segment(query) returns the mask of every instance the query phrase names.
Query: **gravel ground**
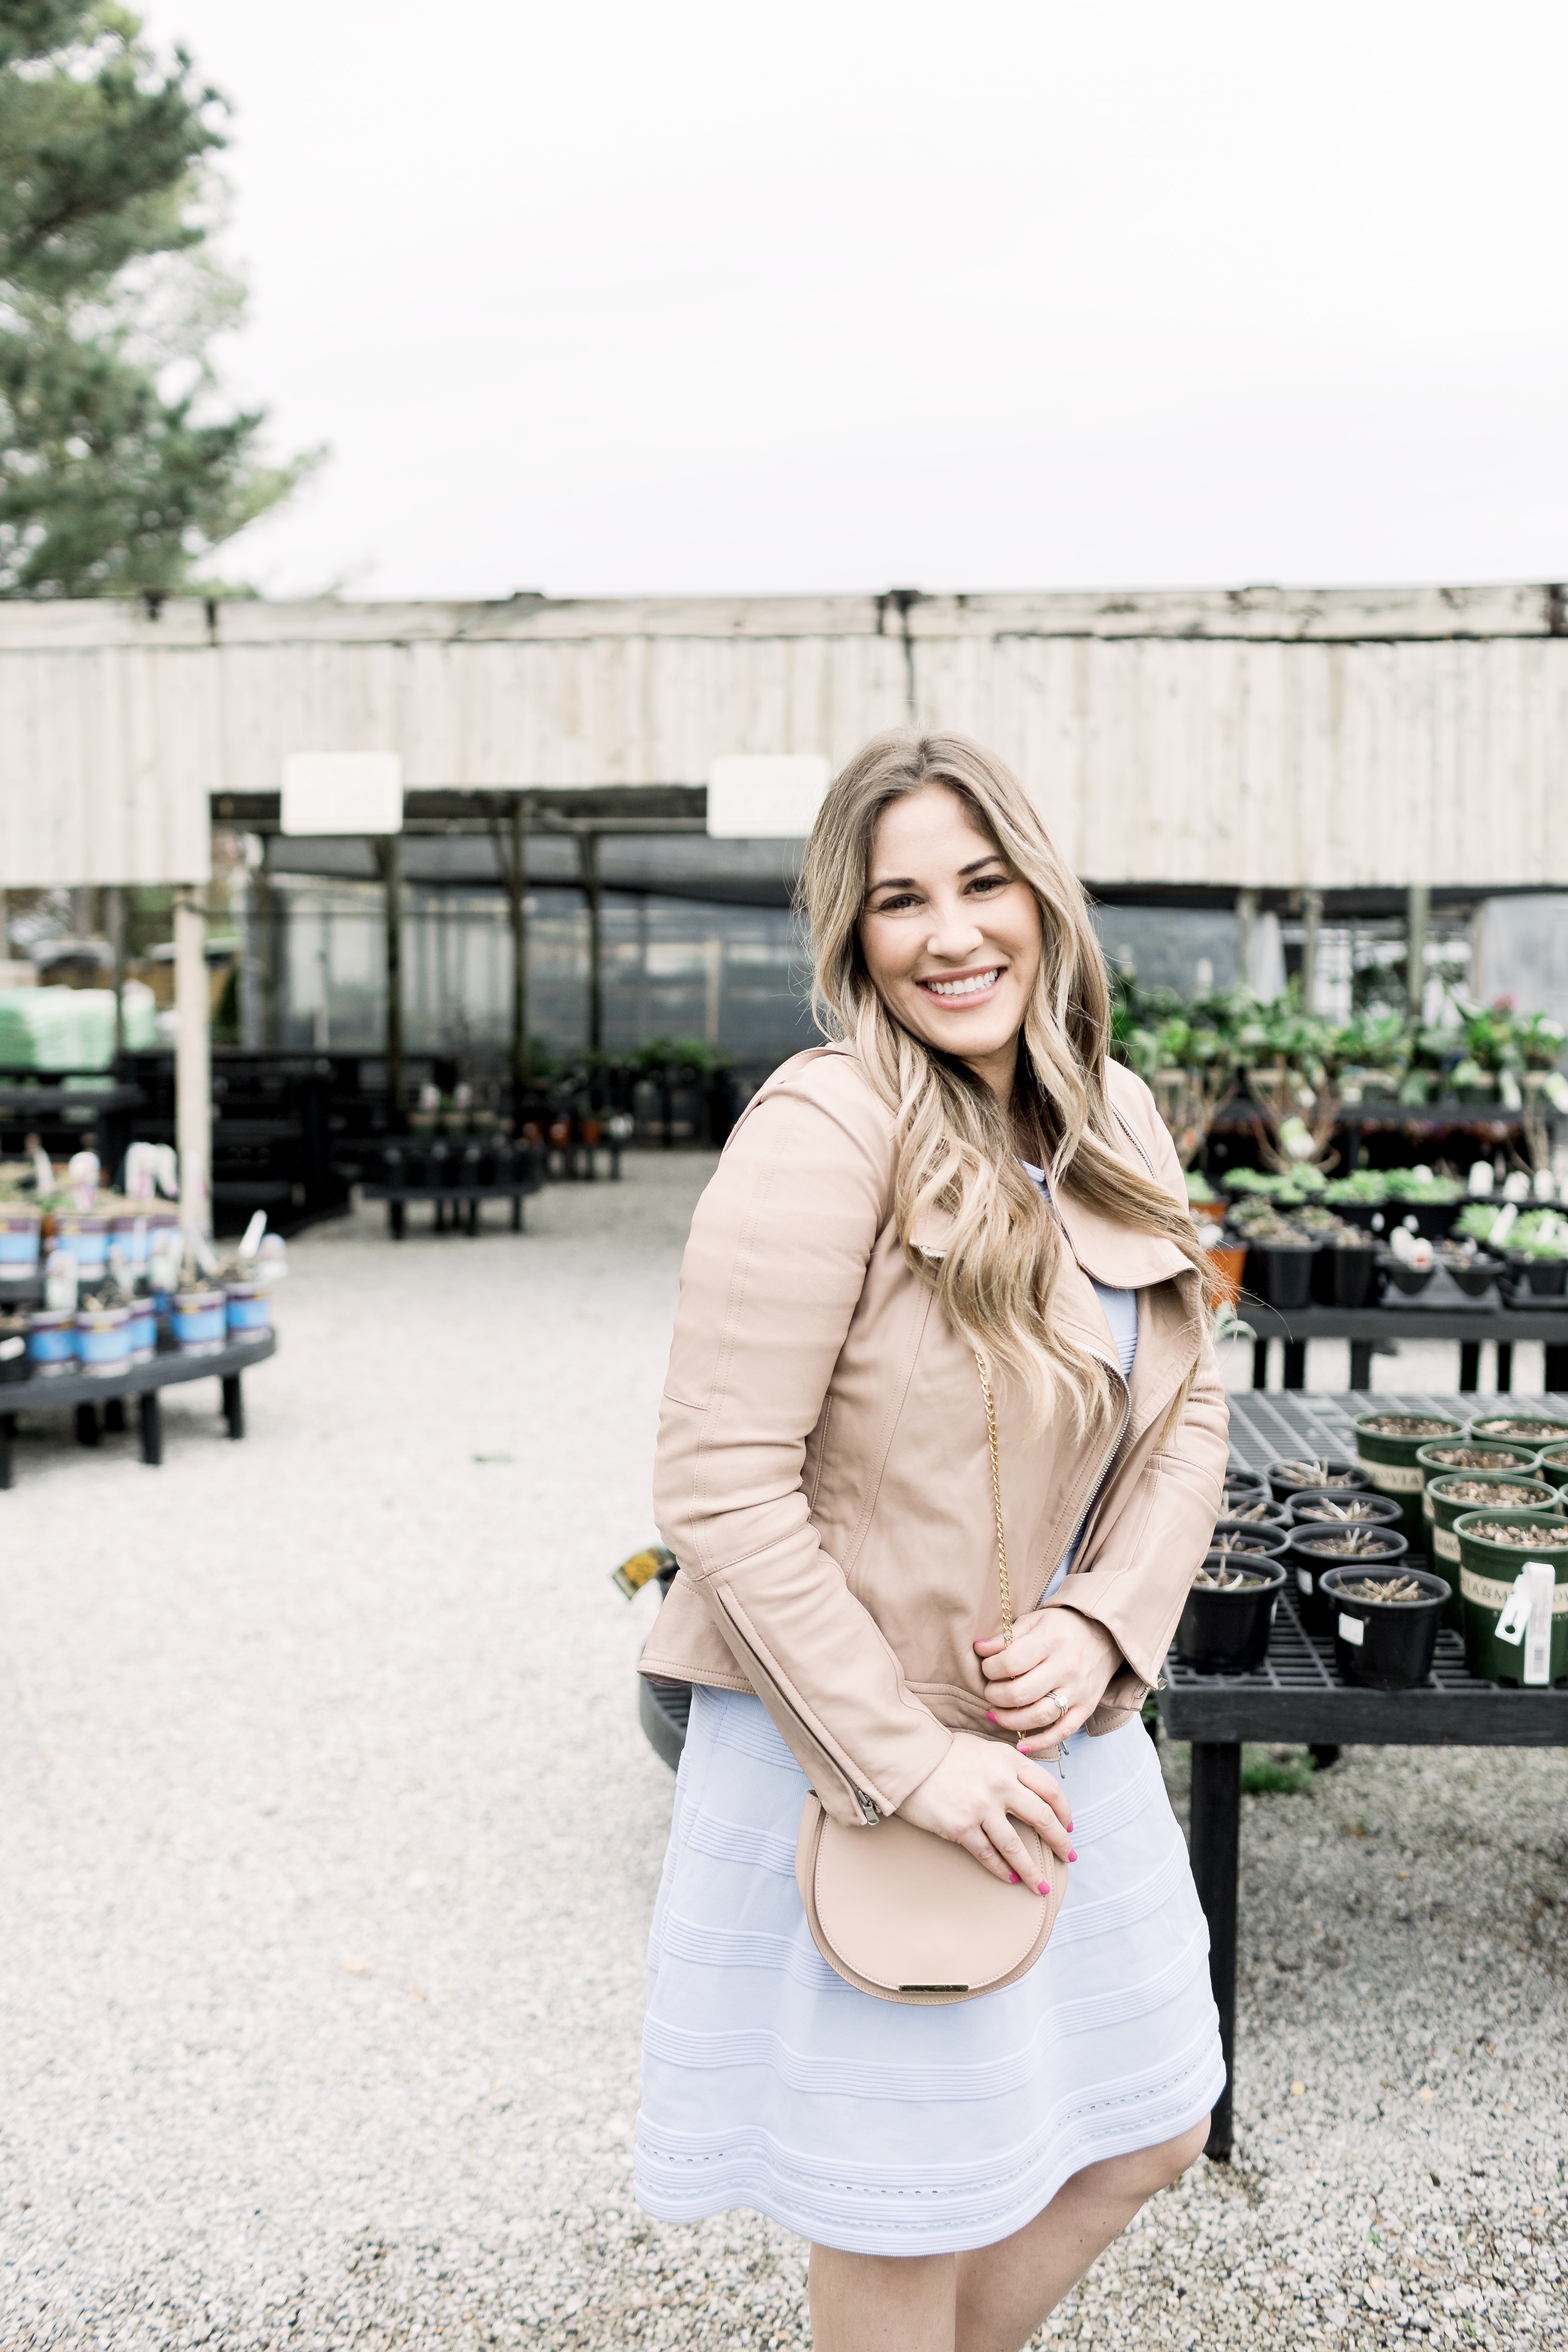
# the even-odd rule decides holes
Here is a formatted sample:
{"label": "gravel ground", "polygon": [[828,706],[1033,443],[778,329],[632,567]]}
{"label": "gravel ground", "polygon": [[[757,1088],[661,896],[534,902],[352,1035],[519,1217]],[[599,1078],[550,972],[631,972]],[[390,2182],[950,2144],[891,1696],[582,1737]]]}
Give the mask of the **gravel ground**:
{"label": "gravel ground", "polygon": [[[0,2346],[209,2347],[786,2347],[805,2342],[799,2242],[746,2213],[681,2230],[648,2223],[627,2186],[646,1936],[673,1786],[637,1733],[632,1670],[654,1601],[622,1601],[606,1570],[647,1537],[650,1443],[680,1244],[703,1161],[648,1155],[620,1187],[558,1188],[531,1208],[531,1234],[386,1241],[369,1214],[301,1241],[279,1308],[282,1352],[248,1382],[249,1440],[233,1448],[202,1389],[170,1392],[164,1469],[143,1470],[129,1437],[83,1458],[58,1423],[23,1433],[0,1570],[5,1924],[0,1954]],[[1563,1754],[1356,1752],[1302,1793],[1247,1799],[1238,2157],[1159,2199],[1050,2324],[1042,2340],[1095,2346],[1561,2345],[1564,2307],[1568,1776]]]}

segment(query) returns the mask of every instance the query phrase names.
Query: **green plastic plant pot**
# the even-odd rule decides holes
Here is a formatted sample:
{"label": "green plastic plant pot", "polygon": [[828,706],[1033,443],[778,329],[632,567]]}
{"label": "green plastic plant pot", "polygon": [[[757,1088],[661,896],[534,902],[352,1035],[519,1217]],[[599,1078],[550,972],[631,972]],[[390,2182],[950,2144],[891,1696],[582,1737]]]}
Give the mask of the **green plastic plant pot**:
{"label": "green plastic plant pot", "polygon": [[[1482,1444],[1464,1438],[1456,1443],[1442,1441],[1420,1447],[1416,1458],[1426,1482],[1421,1498],[1424,1524],[1422,1548],[1436,1565],[1433,1540],[1434,1513],[1431,1496],[1431,1485],[1440,1476],[1463,1473],[1531,1473],[1536,1470],[1537,1457],[1533,1449],[1526,1444],[1498,1440]],[[1458,1628],[1460,1622],[1456,1603],[1456,1615],[1450,1622]]]}
{"label": "green plastic plant pot", "polygon": [[[1568,1519],[1561,1512],[1511,1509],[1460,1513],[1455,1527],[1460,1548],[1460,1580],[1467,1664],[1473,1675],[1489,1681],[1518,1685],[1524,1681],[1525,1646],[1500,1641],[1496,1630],[1524,1562],[1535,1559],[1549,1560],[1554,1570],[1554,1592],[1550,1639],[1549,1682],[1556,1683],[1568,1675]],[[1532,1531],[1528,1545],[1495,1541],[1476,1532],[1480,1526],[1499,1522],[1527,1527]]]}
{"label": "green plastic plant pot", "polygon": [[[1464,1513],[1517,1509],[1559,1515],[1563,1507],[1559,1495],[1545,1480],[1516,1472],[1459,1470],[1429,1481],[1423,1500],[1429,1513],[1428,1535],[1430,1566],[1448,1583],[1453,1599],[1444,1622],[1462,1633],[1464,1622],[1460,1587],[1460,1546],[1455,1525]],[[1479,1486],[1489,1491],[1481,1496],[1460,1491]]]}
{"label": "green plastic plant pot", "polygon": [[1545,1448],[1537,1458],[1537,1466],[1540,1475],[1559,1489],[1568,1488],[1568,1443]]}
{"label": "green plastic plant pot", "polygon": [[1545,1445],[1568,1442],[1568,1416],[1531,1405],[1516,1408],[1494,1404],[1490,1411],[1472,1418],[1467,1424],[1467,1435],[1486,1443],[1494,1437],[1505,1443],[1526,1444],[1538,1454]]}
{"label": "green plastic plant pot", "polygon": [[1357,1458],[1375,1490],[1392,1496],[1401,1503],[1401,1528],[1413,1549],[1424,1549],[1426,1530],[1421,1501],[1426,1476],[1417,1458],[1422,1447],[1443,1440],[1457,1441],[1464,1433],[1464,1423],[1445,1415],[1389,1412],[1361,1416],[1355,1423]]}

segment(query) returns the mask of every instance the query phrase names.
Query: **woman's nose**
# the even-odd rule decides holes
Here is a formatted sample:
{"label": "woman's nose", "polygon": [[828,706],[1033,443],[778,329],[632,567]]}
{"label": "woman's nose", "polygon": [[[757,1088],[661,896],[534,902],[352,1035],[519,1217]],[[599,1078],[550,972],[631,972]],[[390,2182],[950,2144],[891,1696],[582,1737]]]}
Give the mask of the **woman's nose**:
{"label": "woman's nose", "polygon": [[978,951],[984,944],[984,934],[970,910],[958,902],[950,907],[934,908],[935,921],[927,940],[927,953],[947,960],[958,961]]}

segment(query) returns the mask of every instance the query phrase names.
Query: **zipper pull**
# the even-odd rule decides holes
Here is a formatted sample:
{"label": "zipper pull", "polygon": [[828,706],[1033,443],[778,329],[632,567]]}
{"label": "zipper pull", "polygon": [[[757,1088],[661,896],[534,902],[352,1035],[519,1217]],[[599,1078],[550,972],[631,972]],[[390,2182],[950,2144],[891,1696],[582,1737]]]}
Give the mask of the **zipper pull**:
{"label": "zipper pull", "polygon": [[867,1826],[877,1826],[880,1824],[881,1817],[873,1801],[863,1791],[857,1787],[853,1792],[861,1811]]}

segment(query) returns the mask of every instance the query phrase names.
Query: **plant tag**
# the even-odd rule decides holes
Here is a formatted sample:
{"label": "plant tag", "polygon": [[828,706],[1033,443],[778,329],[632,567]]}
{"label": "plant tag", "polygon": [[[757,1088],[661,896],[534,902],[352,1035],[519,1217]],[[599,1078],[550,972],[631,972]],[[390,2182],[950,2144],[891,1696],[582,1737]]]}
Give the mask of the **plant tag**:
{"label": "plant tag", "polygon": [[1310,1597],[1313,1590],[1313,1581],[1310,1572],[1304,1569],[1299,1567],[1296,1571],[1296,1577],[1299,1591],[1305,1597]]}
{"label": "plant tag", "polygon": [[675,1557],[664,1546],[655,1544],[630,1557],[612,1572],[613,1580],[629,1600],[647,1583],[654,1579],[661,1570],[675,1565]]}
{"label": "plant tag", "polygon": [[1496,1630],[1498,1638],[1511,1644],[1524,1643],[1523,1683],[1544,1686],[1550,1680],[1550,1647],[1555,1582],[1554,1571],[1550,1562],[1526,1562],[1516,1579]]}
{"label": "plant tag", "polygon": [[1342,1612],[1338,1617],[1338,1631],[1340,1637],[1352,1646],[1362,1646],[1364,1643],[1364,1622]]}

